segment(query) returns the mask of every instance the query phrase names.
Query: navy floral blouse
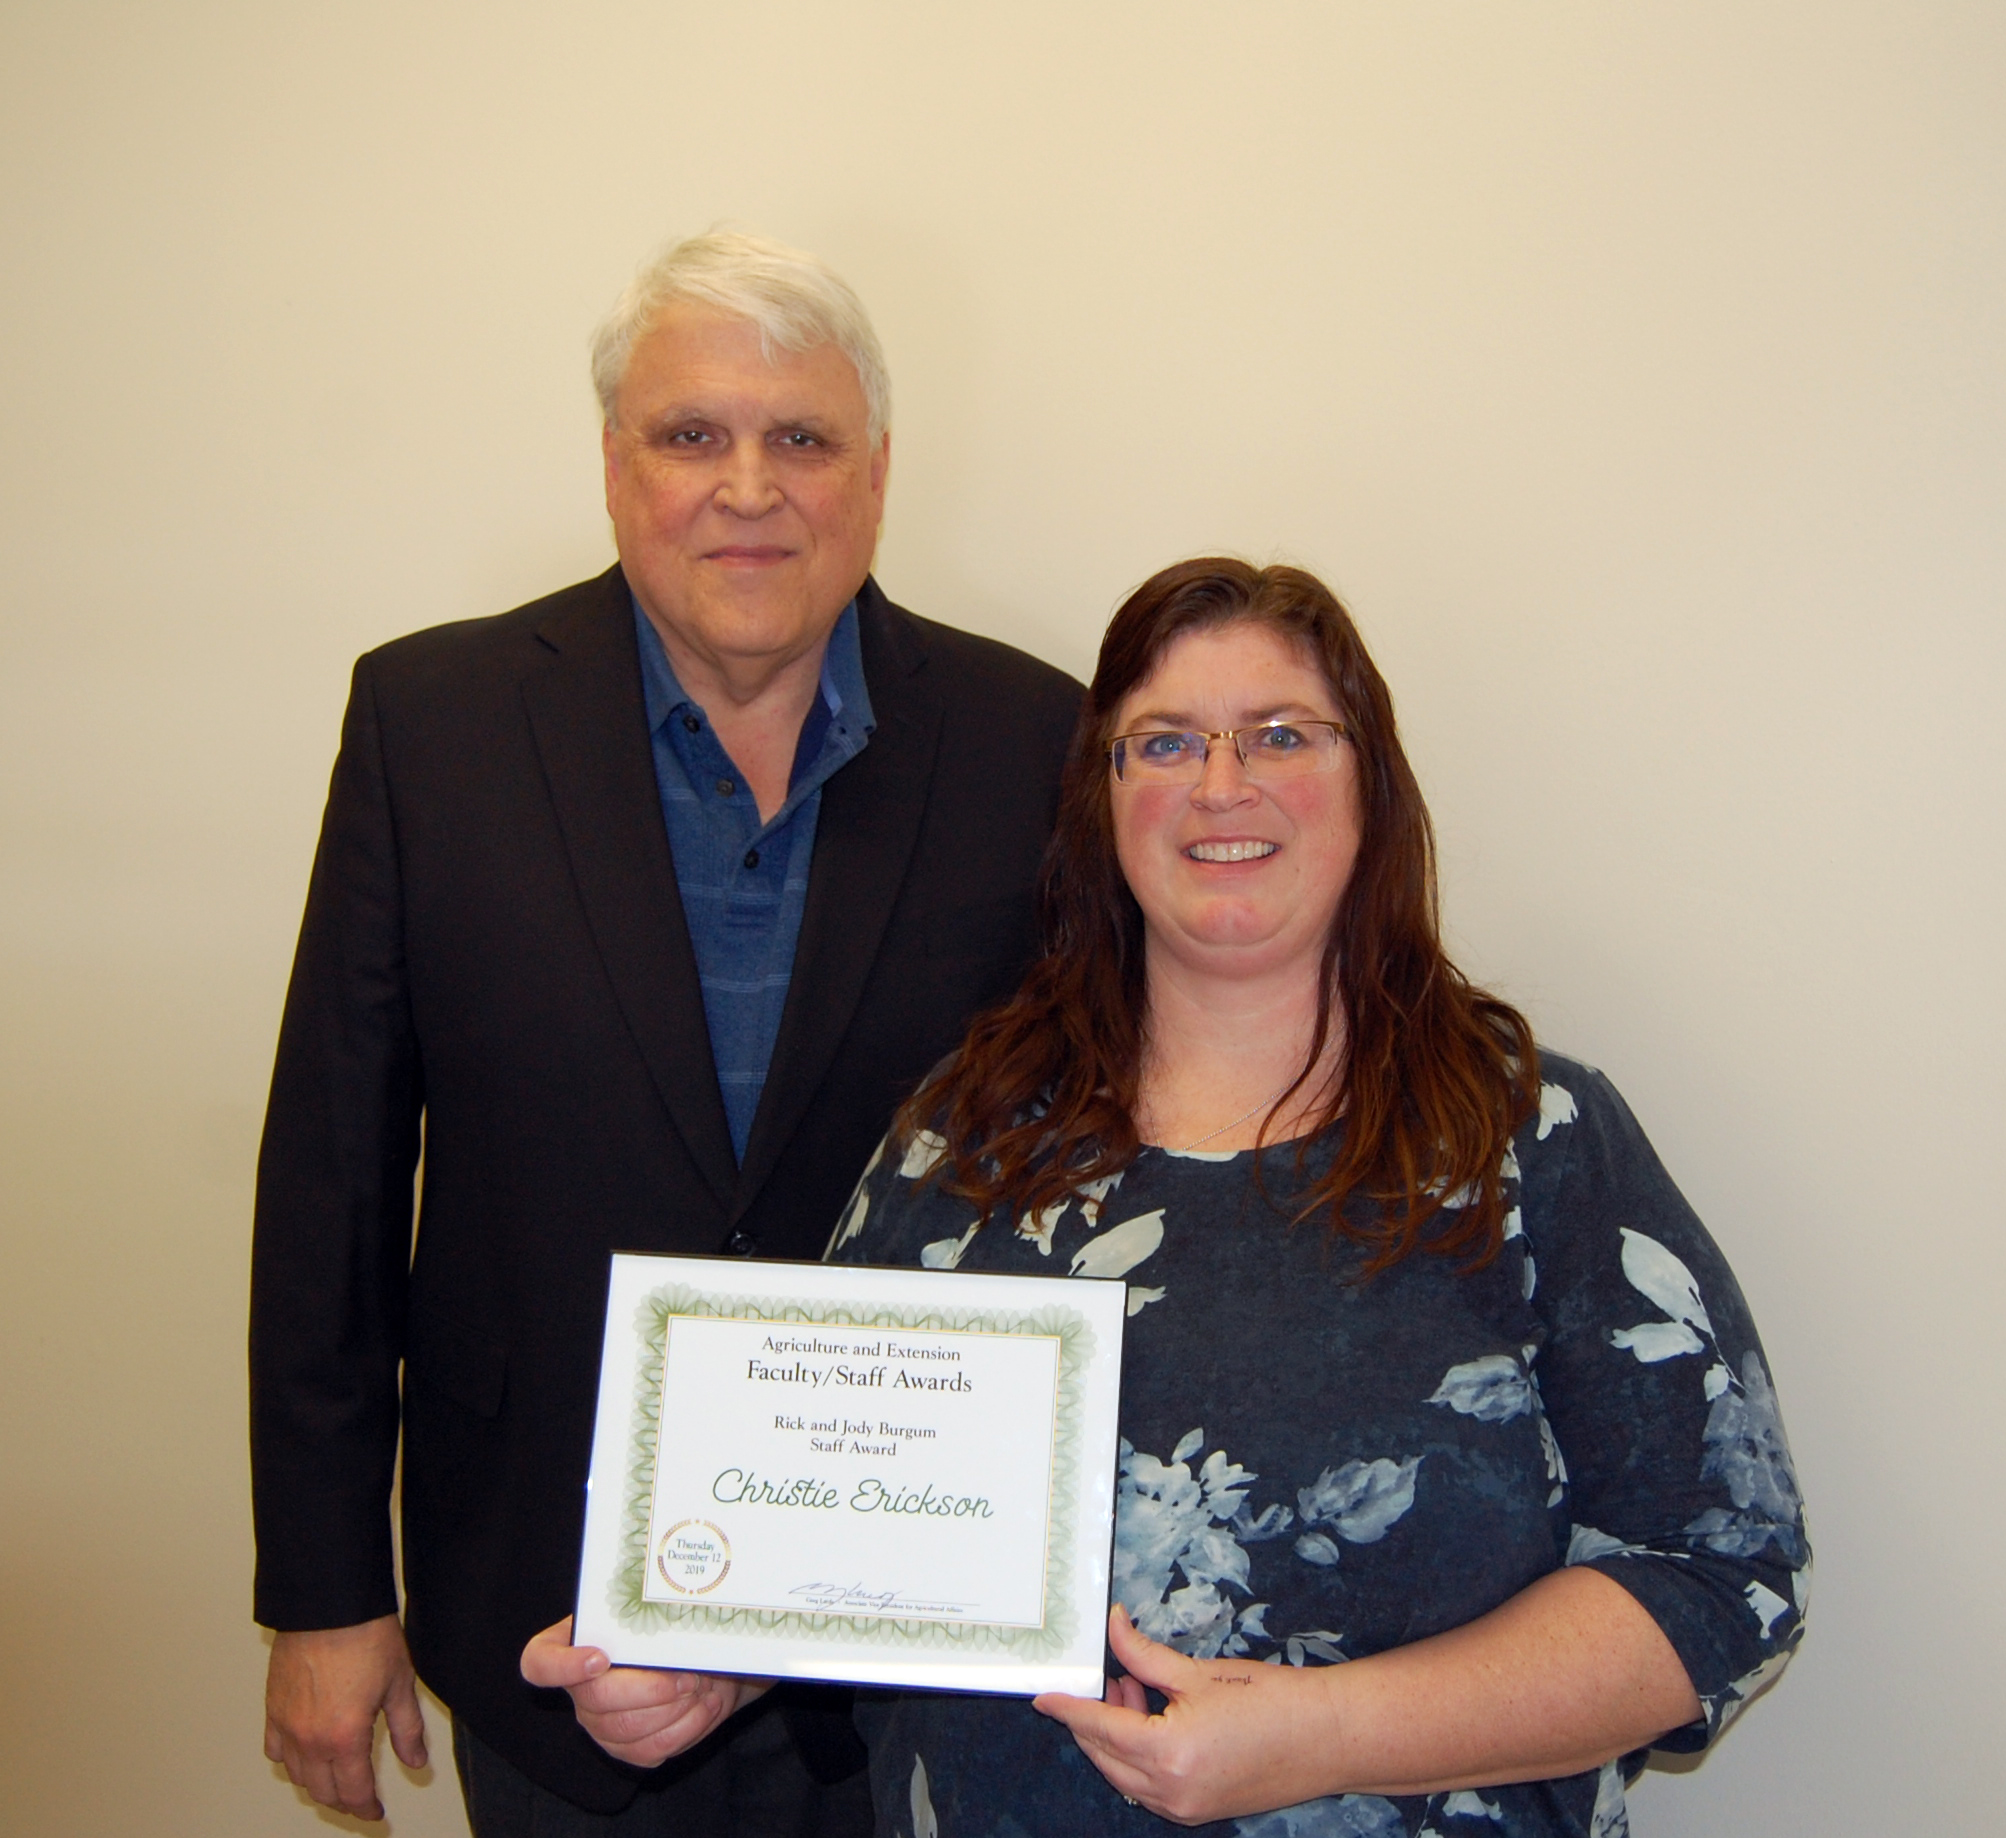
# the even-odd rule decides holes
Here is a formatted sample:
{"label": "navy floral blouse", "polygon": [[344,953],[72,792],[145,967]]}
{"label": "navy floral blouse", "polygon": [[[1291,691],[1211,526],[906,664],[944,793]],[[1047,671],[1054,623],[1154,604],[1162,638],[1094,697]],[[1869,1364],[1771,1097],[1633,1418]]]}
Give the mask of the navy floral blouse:
{"label": "navy floral blouse", "polygon": [[[1541,1104],[1509,1155],[1505,1254],[1474,1274],[1425,1253],[1361,1283],[1362,1251],[1313,1222],[1291,1227],[1288,1194],[1328,1162],[1329,1144],[1313,1145],[1300,1175],[1292,1148],[1223,1155],[1146,1149],[1124,1173],[1061,1208],[973,1230],[973,1208],[924,1180],[943,1147],[929,1132],[879,1152],[831,1241],[835,1261],[1124,1278],[1129,1282],[1114,1590],[1142,1631],[1191,1655],[1313,1667],[1363,1657],[1471,1621],[1562,1564],[1591,1564],[1632,1592],[1682,1657],[1705,1718],[1659,1740],[1665,1750],[1702,1749],[1781,1668],[1798,1642],[1811,1569],[1796,1478],[1760,1344],[1732,1273],[1608,1080],[1581,1063],[1543,1054]],[[1053,1838],[1166,1829],[1110,1789],[1064,1729],[1017,1699],[929,1693],[865,1694],[856,1715],[870,1746],[879,1838]],[[1201,1828],[1236,1838],[1453,1838],[1463,1834],[1626,1834],[1624,1790],[1643,1754],[1576,1777],[1411,1798],[1344,1794]]]}

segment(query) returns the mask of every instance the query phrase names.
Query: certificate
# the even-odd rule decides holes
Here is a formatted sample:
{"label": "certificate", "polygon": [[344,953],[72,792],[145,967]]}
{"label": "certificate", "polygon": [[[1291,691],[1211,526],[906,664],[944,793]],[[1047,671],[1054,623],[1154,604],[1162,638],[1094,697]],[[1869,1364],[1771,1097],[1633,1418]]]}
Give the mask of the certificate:
{"label": "certificate", "polygon": [[1101,1694],[1109,1587],[1120,1364],[1127,1286],[1118,1281],[617,1254],[612,1265],[574,1637],[624,1663],[716,1672],[993,1692]]}

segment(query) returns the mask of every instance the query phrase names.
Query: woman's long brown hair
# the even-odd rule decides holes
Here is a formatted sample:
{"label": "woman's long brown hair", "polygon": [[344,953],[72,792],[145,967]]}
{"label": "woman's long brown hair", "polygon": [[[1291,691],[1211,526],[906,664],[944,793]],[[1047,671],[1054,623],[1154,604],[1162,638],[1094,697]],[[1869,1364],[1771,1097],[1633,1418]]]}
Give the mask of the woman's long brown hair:
{"label": "woman's long brown hair", "polygon": [[1344,607],[1320,581],[1296,568],[1205,557],[1169,567],[1137,588],[1112,619],[1072,744],[1041,888],[1045,951],[1014,998],[976,1017],[962,1050],[900,1110],[894,1131],[936,1130],[947,1144],[934,1178],[979,1206],[985,1224],[1000,1207],[1027,1217],[1128,1166],[1141,1148],[1133,1120],[1146,1044],[1144,920],[1116,862],[1107,753],[1120,707],[1180,636],[1243,622],[1261,624],[1304,646],[1327,676],[1354,751],[1363,824],[1359,853],[1324,950],[1315,1032],[1291,1097],[1321,1060],[1341,1011],[1342,1064],[1309,1141],[1344,1118],[1332,1165],[1302,1195],[1299,1219],[1322,1213],[1333,1228],[1368,1245],[1370,1275],[1420,1248],[1486,1264],[1503,1244],[1503,1163],[1512,1132],[1537,1108],[1538,1070],[1530,1028],[1516,1009],[1472,985],[1445,956],[1440,940],[1432,824],[1396,731],[1391,698]]}

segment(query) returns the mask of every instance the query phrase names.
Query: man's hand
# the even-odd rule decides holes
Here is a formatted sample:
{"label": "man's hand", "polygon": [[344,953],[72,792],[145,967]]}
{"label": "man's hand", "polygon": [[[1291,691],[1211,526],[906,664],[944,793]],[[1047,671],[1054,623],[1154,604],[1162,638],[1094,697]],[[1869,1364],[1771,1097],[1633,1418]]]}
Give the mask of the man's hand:
{"label": "man's hand", "polygon": [[603,1650],[570,1645],[572,1618],[568,1617],[532,1637],[520,1661],[523,1678],[533,1685],[569,1691],[579,1723],[599,1745],[618,1760],[650,1769],[696,1745],[731,1715],[771,1689],[771,1681],[632,1667],[613,1667]]}
{"label": "man's hand", "polygon": [[385,1715],[394,1752],[407,1767],[421,1768],[428,1764],[425,1737],[414,1672],[399,1620],[395,1615],[348,1627],[306,1632],[279,1632],[274,1637],[267,1679],[265,1745],[266,1758],[284,1765],[291,1780],[320,1803],[364,1820],[383,1818],[371,1756],[378,1710]]}

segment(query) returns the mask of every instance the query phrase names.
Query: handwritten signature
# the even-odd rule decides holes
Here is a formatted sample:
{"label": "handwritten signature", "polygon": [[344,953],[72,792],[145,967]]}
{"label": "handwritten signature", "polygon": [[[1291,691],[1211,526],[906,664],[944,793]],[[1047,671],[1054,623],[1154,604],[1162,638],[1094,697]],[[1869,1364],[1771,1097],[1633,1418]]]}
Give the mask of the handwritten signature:
{"label": "handwritten signature", "polygon": [[930,1601],[908,1598],[896,1589],[878,1590],[867,1589],[861,1582],[846,1585],[822,1582],[798,1585],[789,1592],[791,1596],[802,1598],[806,1607],[817,1612],[850,1612],[863,1611],[881,1614],[940,1615],[962,1617],[972,1612],[972,1604]]}

